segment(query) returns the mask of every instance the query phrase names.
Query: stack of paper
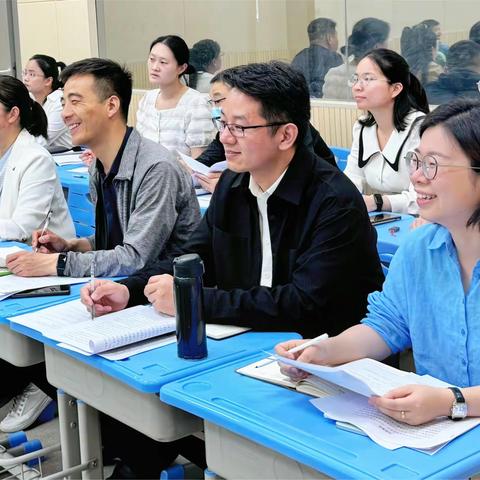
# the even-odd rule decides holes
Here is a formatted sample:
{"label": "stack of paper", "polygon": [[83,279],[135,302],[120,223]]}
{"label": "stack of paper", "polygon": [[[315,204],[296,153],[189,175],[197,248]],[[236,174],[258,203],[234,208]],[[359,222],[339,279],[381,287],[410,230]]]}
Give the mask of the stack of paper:
{"label": "stack of paper", "polygon": [[14,246],[10,247],[0,247],[0,267],[6,267],[6,259],[8,255],[21,251],[23,251],[23,249],[17,246]]}
{"label": "stack of paper", "polygon": [[442,417],[421,426],[411,426],[386,416],[368,403],[368,397],[374,395],[380,396],[395,388],[409,384],[418,384],[446,388],[449,384],[428,375],[421,376],[411,372],[404,372],[371,359],[361,359],[336,367],[319,366],[291,360],[281,357],[275,357],[281,362],[298,368],[347,389],[347,393],[312,400],[313,405],[323,412],[329,418],[354,425],[367,434],[372,440],[388,449],[394,449],[402,447],[409,447],[433,454],[451,440],[480,424],[480,418],[469,418],[457,423]]}
{"label": "stack of paper", "polygon": [[80,155],[78,152],[68,152],[66,153],[53,155],[53,158],[56,164],[59,166],[75,164],[81,164],[82,162]]}

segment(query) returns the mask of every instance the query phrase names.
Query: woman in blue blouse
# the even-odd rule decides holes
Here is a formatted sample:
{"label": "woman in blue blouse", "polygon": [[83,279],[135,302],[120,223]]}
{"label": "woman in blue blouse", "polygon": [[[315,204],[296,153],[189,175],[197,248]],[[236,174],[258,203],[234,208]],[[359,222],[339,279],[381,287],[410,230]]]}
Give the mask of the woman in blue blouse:
{"label": "woman in blue blouse", "polygon": [[[395,255],[382,291],[369,295],[368,315],[362,322],[338,335],[295,355],[287,351],[304,340],[287,342],[277,346],[277,352],[283,356],[313,363],[335,365],[366,357],[379,360],[410,347],[413,351],[417,374],[429,374],[460,388],[453,389],[416,385],[409,385],[393,390],[381,397],[371,397],[369,401],[384,413],[399,421],[414,425],[425,423],[437,417],[451,415],[455,418],[480,415],[480,102],[471,100],[457,100],[451,103],[442,105],[426,117],[420,129],[421,143],[415,152],[409,153],[411,180],[416,190],[421,216],[434,223],[413,232]],[[304,376],[303,372],[290,368],[285,371],[293,377]]]}

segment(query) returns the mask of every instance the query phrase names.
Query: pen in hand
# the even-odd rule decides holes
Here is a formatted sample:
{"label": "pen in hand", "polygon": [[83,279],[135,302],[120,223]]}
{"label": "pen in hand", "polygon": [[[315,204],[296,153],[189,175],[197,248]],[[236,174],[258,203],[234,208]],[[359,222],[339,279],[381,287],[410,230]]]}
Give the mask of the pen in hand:
{"label": "pen in hand", "polygon": [[[301,344],[289,350],[287,350],[291,353],[296,353],[301,351],[324,340],[328,339],[328,335],[329,334],[325,333],[321,335],[320,335]],[[276,361],[278,361],[278,358],[275,358],[271,359],[267,362],[261,364],[256,367],[257,368],[265,366]]]}
{"label": "pen in hand", "polygon": [[[95,260],[92,260],[90,268],[90,293],[92,294],[95,290]],[[93,305],[92,303],[91,316],[91,320],[94,320],[96,316],[95,311],[95,304],[92,299]]]}
{"label": "pen in hand", "polygon": [[43,228],[39,237],[37,237],[37,245],[35,248],[34,252],[37,253],[39,248],[39,241],[38,239],[44,235],[48,228],[49,223],[53,212],[50,210],[47,215]]}

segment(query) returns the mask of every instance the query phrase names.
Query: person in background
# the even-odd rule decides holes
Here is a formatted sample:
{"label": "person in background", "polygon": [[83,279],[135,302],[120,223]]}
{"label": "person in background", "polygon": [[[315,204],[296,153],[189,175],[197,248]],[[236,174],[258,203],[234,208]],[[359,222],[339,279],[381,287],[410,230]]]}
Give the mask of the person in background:
{"label": "person in background", "polygon": [[65,124],[61,115],[62,109],[61,101],[63,84],[59,79],[59,73],[66,65],[62,62],[58,62],[52,57],[46,55],[36,54],[29,59],[25,68],[22,73],[24,83],[32,96],[43,108],[47,116],[48,121],[47,138],[41,136],[37,137],[38,141],[49,149],[57,147],[63,148],[67,150],[72,148],[71,136],[69,130]]}
{"label": "person in background", "polygon": [[[31,98],[27,89],[22,82],[11,76],[0,75],[0,239],[26,241],[30,239],[31,232],[45,224],[48,213],[52,212],[49,225],[68,237],[75,235],[74,227],[56,171],[55,164],[51,156],[42,146],[37,143],[35,137],[47,135],[47,118],[40,104]],[[10,376],[8,372],[14,368],[0,360],[0,371],[7,381],[2,387],[2,397],[15,398],[5,416],[0,423],[0,431],[13,432],[26,428],[32,424],[52,400],[30,380],[36,376],[32,369],[15,369],[15,376]]]}
{"label": "person in background", "polygon": [[347,160],[347,166],[344,173],[349,177],[363,195],[368,211],[387,211],[417,213],[416,195],[410,184],[408,165],[405,154],[419,144],[418,129],[421,121],[429,109],[425,93],[417,78],[410,72],[407,62],[396,52],[386,49],[376,49],[367,54],[359,63],[350,83],[357,107],[368,112],[354,124],[352,148]]}
{"label": "person in background", "polygon": [[[395,254],[382,290],[369,295],[368,313],[361,323],[298,354],[288,351],[305,340],[297,340],[280,344],[275,348],[278,354],[306,362],[332,366],[367,357],[380,360],[393,353],[412,347],[417,375],[431,375],[456,387],[454,392],[449,388],[418,385],[407,385],[394,389],[380,397],[370,397],[370,402],[382,412],[398,421],[414,425],[426,423],[436,418],[449,415],[458,420],[467,416],[480,416],[480,330],[478,326],[480,307],[480,231],[480,101],[458,99],[440,106],[427,116],[420,128],[421,143],[410,155],[411,178],[417,192],[421,215],[433,223],[411,233]],[[285,366],[284,372],[297,379],[304,377],[303,372]]]}
{"label": "person in background", "polygon": [[[211,80],[210,101],[212,108],[212,120],[216,126],[221,119],[221,107],[222,103],[226,98],[231,87],[224,82],[224,76],[222,71]],[[329,163],[336,166],[336,162],[335,157],[316,129],[310,123],[309,128],[305,135],[304,145],[309,149]],[[205,165],[210,166],[226,160],[224,147],[220,140],[220,133],[218,132],[215,138],[209,145],[205,151],[196,159]],[[207,176],[197,173],[193,174],[203,189],[213,193],[221,175],[221,172],[210,172]]]}
{"label": "person in background", "polygon": [[336,24],[333,20],[326,18],[318,18],[309,23],[307,30],[310,43],[309,47],[304,49],[296,55],[292,61],[291,66],[300,72],[304,75],[310,92],[310,96],[314,97],[321,98],[325,76],[330,69],[342,64],[342,56],[337,52],[338,46],[338,37],[336,29]]}
{"label": "person in background", "polygon": [[68,66],[61,74],[65,83],[63,116],[71,131],[74,145],[88,145],[97,159],[90,169],[90,194],[95,207],[95,234],[87,238],[75,238],[59,235],[53,226],[41,236],[40,230],[34,233],[32,245],[39,247],[39,253],[20,252],[7,257],[7,267],[18,276],[60,275],[80,277],[90,275],[92,262],[96,276],[129,275],[157,258],[167,257],[184,243],[198,224],[200,217],[198,205],[189,176],[166,148],[141,136],[135,129],[127,126],[128,110],[132,92],[131,73],[113,61],[93,58],[79,61]]}
{"label": "person in background", "polygon": [[[310,108],[309,92],[303,75],[282,62],[257,63],[225,70],[222,79],[231,88],[222,104],[220,140],[224,146],[228,167],[221,177],[209,206],[199,226],[179,253],[198,253],[205,264],[203,296],[206,322],[245,326],[262,331],[296,331],[304,335],[317,335],[324,332],[339,332],[347,325],[355,324],[365,313],[367,293],[381,288],[383,277],[376,248],[376,235],[358,190],[337,168],[327,163],[304,146],[304,137],[309,128]],[[153,264],[120,283],[106,281],[99,283],[94,293],[82,289],[82,301],[91,309],[93,302],[99,314],[121,309],[129,305],[151,302],[156,310],[174,315],[172,261]]]}
{"label": "person in background", "polygon": [[451,46],[447,55],[447,65],[446,72],[443,74],[434,82],[427,84],[425,88],[428,98],[430,104],[435,105],[445,103],[455,98],[461,97],[472,98],[478,98],[478,83],[480,80],[480,44],[467,40],[456,42]]}
{"label": "person in background", "polygon": [[342,47],[343,53],[346,57],[345,63],[336,67],[331,68],[325,76],[325,82],[323,88],[323,98],[351,101],[353,101],[352,90],[347,83],[359,61],[370,51],[377,48],[386,48],[390,31],[390,27],[388,23],[382,20],[376,18],[368,17],[360,20],[354,25],[346,46]]}
{"label": "person in background", "polygon": [[480,44],[480,21],[478,22],[476,22],[471,28],[469,34],[469,40],[470,40],[478,44]]}
{"label": "person in background", "polygon": [[214,74],[220,70],[222,65],[221,58],[221,51],[220,46],[216,41],[209,39],[204,39],[194,44],[190,52],[190,64],[192,65],[196,72],[189,75],[189,79],[188,83],[190,87],[202,93],[209,93],[210,89],[210,82]]}
{"label": "person in background", "polygon": [[73,224],[57,174],[55,164],[50,154],[36,142],[35,137],[47,135],[47,118],[41,106],[31,98],[26,87],[21,81],[9,76],[1,75],[0,82],[0,240],[10,240],[29,241],[33,231],[43,226],[50,210],[52,213],[49,225],[63,235],[74,236],[75,232]]}
{"label": "person in background", "polygon": [[437,45],[437,38],[434,32],[428,28],[425,24],[421,23],[412,27],[405,27],[402,32],[401,39],[401,53],[409,65],[411,71],[420,81],[424,85],[430,82],[437,80],[440,74],[444,71],[443,67],[435,62]]}
{"label": "person in background", "polygon": [[435,34],[436,38],[437,38],[436,55],[434,58],[435,63],[445,68],[446,62],[446,56],[450,47],[446,44],[441,42],[442,32],[440,24],[441,23],[434,19],[426,19],[419,23],[419,25],[424,25]]}
{"label": "person in background", "polygon": [[137,113],[137,122],[136,127],[142,136],[159,143],[174,152],[180,152],[195,158],[208,146],[215,134],[206,97],[182,83],[182,75],[194,73],[194,69],[189,64],[189,50],[183,39],[174,35],[160,36],[152,42],[147,64],[150,82],[159,88],[148,91],[140,101]]}

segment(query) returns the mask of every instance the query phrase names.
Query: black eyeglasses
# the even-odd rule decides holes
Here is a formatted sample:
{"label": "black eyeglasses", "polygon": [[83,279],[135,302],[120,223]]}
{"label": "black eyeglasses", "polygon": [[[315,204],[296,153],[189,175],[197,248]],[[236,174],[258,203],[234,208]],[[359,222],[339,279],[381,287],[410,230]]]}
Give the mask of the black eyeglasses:
{"label": "black eyeglasses", "polygon": [[230,124],[222,120],[215,119],[214,122],[218,130],[222,132],[227,128],[233,137],[237,137],[241,137],[240,138],[245,136],[245,130],[252,129],[285,125],[290,122],[274,122],[262,125],[244,126],[239,125],[235,124]]}
{"label": "black eyeglasses", "polygon": [[221,104],[221,102],[225,100],[227,98],[225,97],[221,97],[223,98],[213,99],[209,99],[207,102],[211,108],[212,107],[217,106]]}
{"label": "black eyeglasses", "polygon": [[425,155],[422,160],[415,152],[409,152],[404,156],[409,165],[409,172],[412,176],[421,166],[422,172],[426,179],[432,180],[437,176],[438,167],[461,168],[475,170],[480,170],[480,167],[467,166],[457,165],[450,165],[442,164],[438,163],[437,159],[431,155]]}

